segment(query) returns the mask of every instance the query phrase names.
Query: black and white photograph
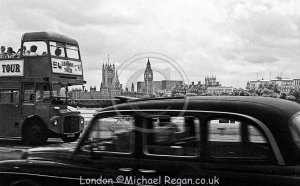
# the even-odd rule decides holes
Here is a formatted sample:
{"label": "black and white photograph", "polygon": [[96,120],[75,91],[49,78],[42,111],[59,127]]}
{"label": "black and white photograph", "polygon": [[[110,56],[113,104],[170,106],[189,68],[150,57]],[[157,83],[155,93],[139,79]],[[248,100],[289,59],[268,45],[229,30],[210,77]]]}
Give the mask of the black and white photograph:
{"label": "black and white photograph", "polygon": [[278,186],[300,186],[300,0],[53,0],[49,1],[33,0],[0,0],[0,122],[0,186],[60,186],[91,185],[184,186]]}

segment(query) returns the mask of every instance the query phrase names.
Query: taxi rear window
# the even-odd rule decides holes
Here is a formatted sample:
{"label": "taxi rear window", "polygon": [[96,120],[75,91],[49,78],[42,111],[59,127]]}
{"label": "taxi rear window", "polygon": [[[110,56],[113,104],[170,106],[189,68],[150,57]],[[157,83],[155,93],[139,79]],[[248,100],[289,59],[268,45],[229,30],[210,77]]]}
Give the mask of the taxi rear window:
{"label": "taxi rear window", "polygon": [[297,145],[299,149],[300,147],[300,113],[298,114],[291,119],[290,126],[291,132],[295,142]]}

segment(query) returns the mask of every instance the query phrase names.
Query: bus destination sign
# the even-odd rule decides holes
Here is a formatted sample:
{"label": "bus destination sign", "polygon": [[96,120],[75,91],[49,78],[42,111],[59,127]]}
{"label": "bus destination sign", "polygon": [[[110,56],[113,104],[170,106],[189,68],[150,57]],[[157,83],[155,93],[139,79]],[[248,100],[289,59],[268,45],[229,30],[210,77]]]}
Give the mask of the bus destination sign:
{"label": "bus destination sign", "polygon": [[4,60],[0,62],[1,67],[0,73],[0,77],[18,76],[23,76],[24,74],[24,60]]}
{"label": "bus destination sign", "polygon": [[77,61],[66,60],[60,59],[53,59],[53,58],[51,59],[52,63],[52,72],[55,73],[65,74],[78,75],[83,75],[82,66],[81,62]]}

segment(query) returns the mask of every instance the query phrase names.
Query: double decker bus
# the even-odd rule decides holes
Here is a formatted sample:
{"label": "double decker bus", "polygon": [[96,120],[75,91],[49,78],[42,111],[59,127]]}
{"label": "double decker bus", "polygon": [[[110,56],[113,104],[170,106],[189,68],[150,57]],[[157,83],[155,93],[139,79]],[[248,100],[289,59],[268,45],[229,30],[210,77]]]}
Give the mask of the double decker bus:
{"label": "double decker bus", "polygon": [[76,85],[82,85],[85,83],[83,79],[83,71],[78,42],[70,37],[56,33],[48,32],[33,32],[23,34],[21,41],[21,49],[16,53],[1,54],[0,59],[0,136],[5,137],[21,137],[25,144],[37,145],[46,143],[47,139],[51,137],[58,137],[67,142],[76,141],[83,129],[84,125],[84,121],[79,112],[68,109],[68,87]]}

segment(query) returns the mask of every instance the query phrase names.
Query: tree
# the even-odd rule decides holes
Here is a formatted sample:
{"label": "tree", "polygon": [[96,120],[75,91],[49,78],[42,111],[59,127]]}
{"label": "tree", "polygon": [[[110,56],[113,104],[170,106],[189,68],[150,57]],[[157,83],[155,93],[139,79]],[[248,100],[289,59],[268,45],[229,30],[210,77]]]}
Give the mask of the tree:
{"label": "tree", "polygon": [[281,99],[286,99],[286,97],[287,97],[285,93],[282,93],[280,96]]}
{"label": "tree", "polygon": [[275,84],[274,88],[274,92],[280,94],[280,92],[279,88],[277,84]]}
{"label": "tree", "polygon": [[295,100],[300,103],[300,90],[299,89],[297,90],[292,90],[290,94],[295,97]]}

